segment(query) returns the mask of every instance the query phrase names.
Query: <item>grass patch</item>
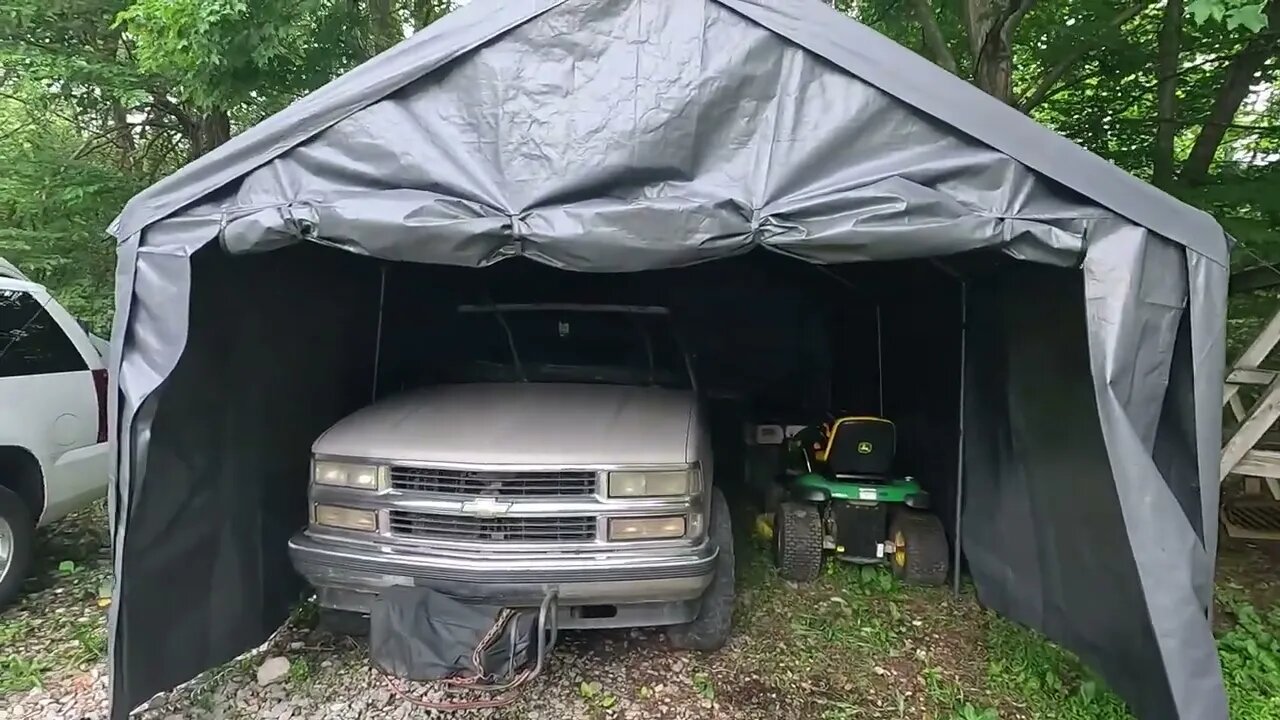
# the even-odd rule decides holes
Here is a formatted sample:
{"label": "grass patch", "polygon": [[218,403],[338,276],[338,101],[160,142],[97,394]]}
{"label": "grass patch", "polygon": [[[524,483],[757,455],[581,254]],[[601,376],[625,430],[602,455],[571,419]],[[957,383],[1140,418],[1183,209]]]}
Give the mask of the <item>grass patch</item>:
{"label": "grass patch", "polygon": [[988,695],[1000,699],[1001,704],[1021,709],[1027,716],[1049,720],[1128,720],[1132,717],[1124,703],[1110,691],[1070,653],[1061,649],[1038,634],[1002,619],[990,615],[987,642],[988,663],[986,681]]}
{"label": "grass patch", "polygon": [[16,654],[10,654],[0,657],[0,693],[5,694],[24,691],[41,686],[45,674],[50,668],[49,664],[42,659],[23,657]]}
{"label": "grass patch", "polygon": [[1274,606],[1264,614],[1259,612],[1250,604],[1240,600],[1229,599],[1225,602],[1220,602],[1235,624],[1219,638],[1219,653],[1233,720],[1273,720],[1280,717],[1280,606]]}

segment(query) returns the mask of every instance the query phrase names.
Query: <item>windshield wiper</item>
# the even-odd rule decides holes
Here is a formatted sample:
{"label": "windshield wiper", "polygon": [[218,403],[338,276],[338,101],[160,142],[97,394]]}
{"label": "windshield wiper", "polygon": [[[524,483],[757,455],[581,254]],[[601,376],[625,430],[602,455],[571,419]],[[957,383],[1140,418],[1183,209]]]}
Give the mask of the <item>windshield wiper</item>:
{"label": "windshield wiper", "polygon": [[505,333],[512,356],[514,365],[521,382],[527,383],[528,379],[516,347],[513,334],[503,312],[495,306],[494,311],[498,321]]}

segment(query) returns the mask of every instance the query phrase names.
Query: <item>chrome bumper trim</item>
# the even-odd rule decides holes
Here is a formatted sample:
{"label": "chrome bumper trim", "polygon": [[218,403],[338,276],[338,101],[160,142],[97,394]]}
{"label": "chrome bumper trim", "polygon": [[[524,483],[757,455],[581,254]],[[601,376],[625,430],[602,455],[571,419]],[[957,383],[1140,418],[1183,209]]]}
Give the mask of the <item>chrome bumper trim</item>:
{"label": "chrome bumper trim", "polygon": [[289,540],[289,552],[294,566],[315,585],[325,585],[336,579],[334,574],[346,571],[362,575],[375,574],[426,581],[448,581],[486,585],[539,583],[558,584],[661,580],[706,577],[713,574],[718,551],[708,543],[666,554],[600,550],[575,553],[537,553],[476,555],[440,554],[416,548],[410,553],[397,548],[365,546],[317,539],[302,531]]}

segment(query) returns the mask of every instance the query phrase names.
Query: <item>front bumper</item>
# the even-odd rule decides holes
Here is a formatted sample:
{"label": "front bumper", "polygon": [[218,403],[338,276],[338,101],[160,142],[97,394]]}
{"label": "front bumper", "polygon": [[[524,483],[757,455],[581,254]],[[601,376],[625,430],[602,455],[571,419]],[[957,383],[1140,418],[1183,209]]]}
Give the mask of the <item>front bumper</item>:
{"label": "front bumper", "polygon": [[[459,598],[498,603],[513,607],[536,607],[547,592],[554,589],[562,605],[583,605],[684,602],[699,599],[712,580],[718,551],[707,542],[695,547],[662,550],[613,550],[531,553],[486,552],[482,554],[447,553],[429,548],[360,543],[317,537],[303,530],[290,540],[289,551],[294,567],[320,592],[322,604],[340,605],[362,604],[382,589],[399,586],[431,588]],[[325,603],[325,598],[348,598],[344,603]]]}

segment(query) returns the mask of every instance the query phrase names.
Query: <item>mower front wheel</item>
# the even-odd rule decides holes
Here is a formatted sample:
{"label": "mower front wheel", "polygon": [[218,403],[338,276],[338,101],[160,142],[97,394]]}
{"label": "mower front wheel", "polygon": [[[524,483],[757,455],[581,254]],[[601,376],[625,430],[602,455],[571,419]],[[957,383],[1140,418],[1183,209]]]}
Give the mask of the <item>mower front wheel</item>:
{"label": "mower front wheel", "polygon": [[796,582],[809,582],[817,579],[821,571],[824,533],[820,508],[812,504],[797,502],[784,502],[779,505],[775,517],[776,560],[781,577]]}
{"label": "mower front wheel", "polygon": [[890,565],[895,576],[907,584],[940,586],[946,583],[949,570],[949,546],[941,523],[937,517],[931,514],[909,510],[901,510],[894,513],[890,526],[890,540],[894,543],[895,551],[890,557]]}

